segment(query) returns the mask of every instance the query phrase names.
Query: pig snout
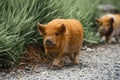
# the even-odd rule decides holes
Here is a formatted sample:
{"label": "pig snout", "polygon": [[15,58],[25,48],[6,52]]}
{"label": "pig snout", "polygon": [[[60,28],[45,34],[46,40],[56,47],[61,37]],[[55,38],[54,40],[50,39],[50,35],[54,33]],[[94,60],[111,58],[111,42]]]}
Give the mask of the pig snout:
{"label": "pig snout", "polygon": [[54,47],[55,44],[54,43],[52,39],[48,39],[45,41],[45,45],[48,47]]}

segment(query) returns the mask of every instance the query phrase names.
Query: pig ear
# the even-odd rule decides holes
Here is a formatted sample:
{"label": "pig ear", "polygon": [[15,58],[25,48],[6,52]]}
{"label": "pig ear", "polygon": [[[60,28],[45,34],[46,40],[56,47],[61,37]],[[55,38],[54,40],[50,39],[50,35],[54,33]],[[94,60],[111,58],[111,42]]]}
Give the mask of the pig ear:
{"label": "pig ear", "polygon": [[111,24],[114,23],[114,19],[113,18],[109,18],[111,19],[109,20]]}
{"label": "pig ear", "polygon": [[37,27],[40,34],[43,35],[45,34],[45,25],[43,25],[39,23],[37,23]]}
{"label": "pig ear", "polygon": [[100,23],[98,18],[96,18],[95,21],[96,24],[99,24]]}
{"label": "pig ear", "polygon": [[95,22],[97,26],[101,26],[102,24],[98,18],[97,19],[96,17]]}
{"label": "pig ear", "polygon": [[63,34],[66,32],[66,28],[64,24],[62,24],[59,28],[59,32]]}

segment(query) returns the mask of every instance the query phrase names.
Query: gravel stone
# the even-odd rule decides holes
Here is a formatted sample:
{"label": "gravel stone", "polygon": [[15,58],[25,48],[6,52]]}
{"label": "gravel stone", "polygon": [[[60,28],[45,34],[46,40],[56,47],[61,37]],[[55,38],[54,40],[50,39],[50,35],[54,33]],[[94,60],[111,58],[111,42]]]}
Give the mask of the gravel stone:
{"label": "gravel stone", "polygon": [[93,49],[89,48],[87,48],[86,51],[91,52],[89,51],[93,51]]}

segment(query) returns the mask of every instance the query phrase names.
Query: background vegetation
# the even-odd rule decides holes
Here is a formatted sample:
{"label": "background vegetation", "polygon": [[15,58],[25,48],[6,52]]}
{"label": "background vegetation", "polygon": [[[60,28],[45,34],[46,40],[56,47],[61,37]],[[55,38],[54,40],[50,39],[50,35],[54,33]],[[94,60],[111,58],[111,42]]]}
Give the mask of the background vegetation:
{"label": "background vegetation", "polygon": [[[101,0],[60,0],[58,3],[58,0],[0,0],[0,68],[6,68],[13,64],[17,63],[17,62],[25,48],[30,44],[36,43],[38,41],[39,43],[42,39],[42,38],[38,33],[36,27],[37,22],[44,23],[44,24],[55,18],[74,18],[80,20],[83,25],[85,30],[85,34],[84,43],[86,44],[90,43],[88,44],[98,43],[98,37],[94,34],[96,34],[94,25],[95,15],[96,17],[98,12],[96,8],[97,6],[101,1]],[[40,45],[42,45],[41,43]]]}

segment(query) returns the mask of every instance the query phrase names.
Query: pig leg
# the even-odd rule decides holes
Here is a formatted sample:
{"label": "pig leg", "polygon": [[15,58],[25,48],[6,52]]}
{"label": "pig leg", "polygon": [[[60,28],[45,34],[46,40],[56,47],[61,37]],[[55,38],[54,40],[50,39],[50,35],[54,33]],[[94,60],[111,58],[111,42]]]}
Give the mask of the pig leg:
{"label": "pig leg", "polygon": [[115,36],[116,43],[119,43],[119,36],[117,36],[119,35]]}
{"label": "pig leg", "polygon": [[110,36],[106,36],[106,40],[108,44],[115,43],[115,38],[112,33]]}
{"label": "pig leg", "polygon": [[74,59],[73,54],[71,54],[70,56],[69,54],[69,58],[72,62]]}
{"label": "pig leg", "polygon": [[105,36],[102,36],[100,42],[105,42],[106,40]]}
{"label": "pig leg", "polygon": [[78,50],[75,54],[74,52],[74,64],[78,65],[79,61],[79,52]]}
{"label": "pig leg", "polygon": [[63,57],[63,53],[61,53],[56,57],[58,58],[55,58],[52,64],[54,66],[62,66],[62,65],[61,61]]}
{"label": "pig leg", "polygon": [[112,43],[115,43],[116,41],[114,37],[113,37],[109,38],[110,39],[106,42],[110,44]]}

